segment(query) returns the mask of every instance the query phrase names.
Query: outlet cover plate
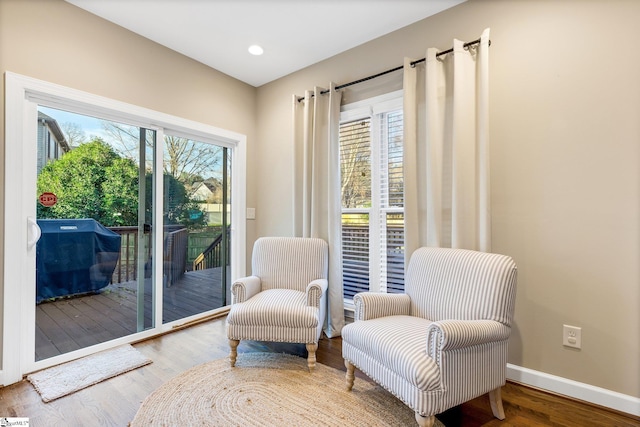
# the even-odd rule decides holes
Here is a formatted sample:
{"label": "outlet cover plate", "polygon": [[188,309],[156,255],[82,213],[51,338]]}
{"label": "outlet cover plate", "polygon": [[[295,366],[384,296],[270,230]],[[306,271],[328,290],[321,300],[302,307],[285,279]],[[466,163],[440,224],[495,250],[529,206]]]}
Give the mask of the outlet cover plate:
{"label": "outlet cover plate", "polygon": [[569,347],[581,349],[581,328],[579,327],[568,325],[563,325],[563,345]]}

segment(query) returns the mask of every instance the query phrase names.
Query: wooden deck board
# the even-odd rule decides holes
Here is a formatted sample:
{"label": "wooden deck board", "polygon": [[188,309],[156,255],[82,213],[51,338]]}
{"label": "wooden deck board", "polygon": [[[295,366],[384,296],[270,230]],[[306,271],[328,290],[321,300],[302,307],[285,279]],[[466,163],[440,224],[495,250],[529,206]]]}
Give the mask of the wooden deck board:
{"label": "wooden deck board", "polygon": [[[101,293],[104,299],[95,301],[95,304],[103,304],[110,312],[123,315],[118,315],[114,316],[114,320],[120,324],[131,333],[137,332],[137,309],[138,305],[137,298],[137,293],[129,288],[116,287],[107,293]],[[145,320],[145,325],[151,325],[151,297],[149,293],[149,298],[145,297],[144,304],[145,312],[144,316]],[[135,282],[131,282],[135,287]]]}
{"label": "wooden deck board", "polygon": [[[137,282],[128,282],[106,287],[100,293],[44,302],[36,306],[36,360],[40,360],[135,333],[137,329]],[[170,287],[163,289],[163,322],[166,323],[218,308],[222,306],[222,285],[220,268],[187,272]],[[145,304],[144,323],[146,328],[152,324],[152,303],[150,278],[145,285]]]}
{"label": "wooden deck board", "polygon": [[61,351],[53,342],[51,337],[44,332],[41,325],[48,325],[51,323],[48,317],[43,313],[39,313],[36,322],[36,341],[38,344],[36,347],[36,360],[42,360],[60,354]]}
{"label": "wooden deck board", "polygon": [[[108,335],[107,340],[115,336],[120,337],[135,332],[135,324],[132,325],[128,320],[135,312],[127,310],[125,307],[119,306],[116,307],[113,303],[109,304],[110,300],[107,296],[100,294],[71,300],[71,305],[76,305],[79,312],[86,317],[94,320],[97,333]],[[116,308],[125,309],[125,311],[116,309]]]}
{"label": "wooden deck board", "polygon": [[48,341],[52,343],[58,349],[60,353],[68,352],[79,348],[83,344],[78,343],[74,338],[71,331],[81,329],[79,328],[74,328],[74,324],[58,306],[44,305],[42,309],[43,316],[36,316],[36,322],[42,320],[39,325],[44,333],[48,337]]}
{"label": "wooden deck board", "polygon": [[112,335],[111,331],[107,331],[104,327],[104,322],[110,320],[101,313],[96,311],[89,312],[85,309],[86,303],[82,300],[71,299],[62,308],[65,314],[77,321],[77,324],[93,344],[101,342],[107,339]]}
{"label": "wooden deck board", "polygon": [[100,295],[96,295],[91,297],[83,297],[83,301],[85,308],[89,313],[97,313],[97,315],[106,319],[106,321],[100,325],[106,330],[113,334],[113,336],[118,337],[126,335],[135,332],[135,311],[130,308],[123,305],[118,305],[114,304],[108,299],[105,303],[105,298]]}

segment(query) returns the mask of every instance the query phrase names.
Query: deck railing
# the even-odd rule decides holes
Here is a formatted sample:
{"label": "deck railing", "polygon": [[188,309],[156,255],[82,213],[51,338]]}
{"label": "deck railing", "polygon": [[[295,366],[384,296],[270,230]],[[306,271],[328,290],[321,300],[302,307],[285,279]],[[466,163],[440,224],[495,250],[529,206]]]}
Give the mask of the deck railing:
{"label": "deck railing", "polygon": [[[138,264],[137,260],[138,252],[138,226],[124,226],[122,227],[108,227],[121,236],[121,248],[120,257],[112,277],[112,284],[136,280]],[[222,266],[223,260],[229,260],[229,245],[227,245],[226,257],[222,257],[222,232],[195,258],[190,267],[194,270],[199,270],[218,267]],[[173,235],[183,243],[179,245],[169,245],[176,248],[170,250],[165,255],[164,263],[172,266],[171,276],[181,273],[175,270],[177,260],[181,270],[184,261],[187,232],[183,226],[165,226],[165,232]],[[404,255],[402,245],[404,230],[400,227],[388,227],[387,231],[388,247],[388,260],[393,263],[404,264]],[[368,226],[364,226],[348,224],[342,224],[343,240],[348,234],[351,241],[368,246],[369,240]],[[151,236],[150,229],[145,228],[144,239],[146,264],[144,268],[149,270],[145,276],[149,277],[150,269],[151,246],[150,241]],[[368,258],[359,259],[356,254],[353,263],[368,262]],[[395,278],[398,286],[402,286],[403,278]],[[345,272],[345,281],[350,282],[349,273]],[[180,229],[179,237],[175,232]]]}
{"label": "deck railing", "polygon": [[[138,274],[139,227],[135,226],[107,227],[121,236],[121,241],[120,256],[114,271],[111,282],[113,284],[137,280]],[[163,264],[165,269],[170,268],[170,273],[171,277],[178,277],[186,264],[186,250],[188,230],[181,225],[168,225],[163,228],[166,235],[164,239],[165,243]],[[151,228],[145,226],[143,244],[144,244],[145,272],[145,277],[150,277],[151,271]]]}
{"label": "deck railing", "polygon": [[[121,236],[121,241],[120,256],[113,274],[111,284],[122,283],[135,280],[137,279],[138,255],[138,226],[122,226],[118,227],[107,227]],[[151,251],[151,247],[150,243],[151,233],[145,229],[144,237],[144,241],[146,249],[146,259],[150,259]]]}
{"label": "deck railing", "polygon": [[[223,233],[221,233],[202,253],[197,256],[193,262],[193,270],[200,270],[210,268],[221,267],[225,259],[226,259],[227,264],[229,259],[229,244],[226,248],[226,257],[223,258],[223,248],[222,241]],[[227,237],[229,233],[229,230],[227,230]]]}

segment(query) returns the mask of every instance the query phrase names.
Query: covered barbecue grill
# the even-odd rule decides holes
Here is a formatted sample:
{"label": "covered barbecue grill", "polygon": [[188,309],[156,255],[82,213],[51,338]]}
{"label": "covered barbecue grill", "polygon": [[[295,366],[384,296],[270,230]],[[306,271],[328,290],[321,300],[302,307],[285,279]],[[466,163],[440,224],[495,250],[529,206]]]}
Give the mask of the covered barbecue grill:
{"label": "covered barbecue grill", "polygon": [[36,249],[36,303],[47,299],[95,292],[105,287],[109,284],[119,258],[121,239],[120,235],[108,229],[93,219],[38,219],[37,223],[41,230],[41,236]]}

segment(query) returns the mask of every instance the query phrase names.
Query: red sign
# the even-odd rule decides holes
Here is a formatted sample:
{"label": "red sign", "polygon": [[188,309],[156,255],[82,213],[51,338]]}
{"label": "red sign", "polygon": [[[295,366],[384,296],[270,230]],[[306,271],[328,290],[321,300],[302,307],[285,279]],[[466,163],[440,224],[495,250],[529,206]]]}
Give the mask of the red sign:
{"label": "red sign", "polygon": [[46,207],[50,207],[54,206],[57,202],[57,197],[54,193],[48,192],[44,192],[46,193],[42,193],[39,197],[39,200],[40,204]]}

